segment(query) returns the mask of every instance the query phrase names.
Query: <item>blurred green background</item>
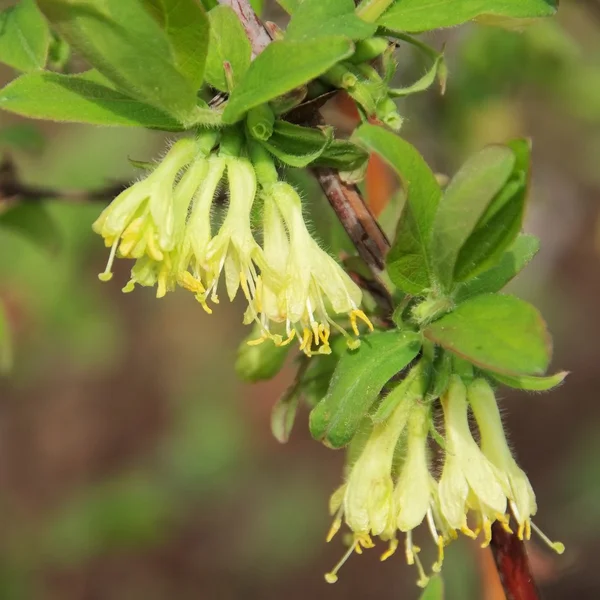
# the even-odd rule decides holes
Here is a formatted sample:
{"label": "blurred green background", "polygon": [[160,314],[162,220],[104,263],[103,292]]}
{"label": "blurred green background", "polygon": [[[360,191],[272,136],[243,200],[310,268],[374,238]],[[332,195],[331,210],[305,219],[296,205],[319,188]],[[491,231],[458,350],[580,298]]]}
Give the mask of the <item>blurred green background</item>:
{"label": "blurred green background", "polygon": [[[119,265],[113,282],[103,286],[95,275],[103,269],[108,253],[89,227],[104,206],[99,202],[29,200],[29,205],[46,212],[56,231],[42,218],[33,237],[9,228],[0,228],[0,296],[13,342],[13,367],[0,383],[0,600],[298,599],[417,598],[416,575],[404,565],[402,553],[381,564],[375,551],[353,558],[334,587],[322,579],[344,550],[339,539],[326,546],[328,496],[340,481],[343,456],[310,440],[306,425],[307,410],[301,412],[290,442],[282,447],[270,435],[269,410],[294,375],[291,364],[272,382],[246,387],[235,380],[235,351],[244,334],[241,305],[221,304],[210,318],[188,293],[174,293],[159,301],[145,288],[124,296],[119,289],[127,281],[128,265]],[[518,32],[471,26],[445,31],[428,39],[438,49],[445,42],[451,73],[445,97],[433,91],[406,99],[400,108],[407,119],[403,134],[421,150],[436,171],[451,174],[470,151],[520,135],[533,137],[534,178],[527,229],[542,238],[542,251],[512,288],[541,307],[555,338],[555,368],[573,371],[564,386],[547,395],[501,392],[512,443],[536,490],[540,507],[536,523],[567,545],[568,553],[558,558],[534,540],[529,547],[534,572],[548,600],[600,598],[600,410],[597,391],[600,386],[600,227],[600,1],[563,1],[558,18]],[[163,136],[139,130],[35,123],[0,113],[0,151],[14,162],[27,184],[91,190],[136,176],[127,158],[148,160],[162,150]],[[449,547],[444,570],[449,600],[501,599],[491,580],[490,562],[476,544],[461,542]],[[412,82],[426,67],[413,55],[400,49],[401,78]],[[329,207],[311,187],[316,229],[332,221]],[[277,19],[280,14],[267,2],[267,16]],[[9,81],[15,74],[3,68],[0,81]]]}

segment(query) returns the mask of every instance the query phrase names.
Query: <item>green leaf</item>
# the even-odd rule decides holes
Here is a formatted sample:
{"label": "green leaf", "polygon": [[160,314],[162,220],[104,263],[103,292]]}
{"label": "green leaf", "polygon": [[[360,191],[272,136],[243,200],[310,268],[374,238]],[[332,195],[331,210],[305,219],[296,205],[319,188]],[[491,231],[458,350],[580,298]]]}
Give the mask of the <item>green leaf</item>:
{"label": "green leaf", "polygon": [[48,24],[40,12],[34,0],[22,0],[0,12],[0,61],[18,70],[26,72],[45,68],[51,36]]}
{"label": "green leaf", "polygon": [[353,171],[365,166],[369,158],[368,153],[363,149],[357,145],[347,140],[334,139],[326,147],[317,159],[313,163],[314,166],[330,167],[342,171]]}
{"label": "green leaf", "polygon": [[226,60],[231,65],[233,82],[236,83],[242,80],[250,64],[252,52],[251,47],[241,23],[234,11],[229,6],[219,6],[208,13],[210,21],[210,40],[205,75],[206,81],[215,88],[225,92],[229,91],[223,64]]}
{"label": "green leaf", "polygon": [[456,302],[460,303],[472,297],[482,294],[500,291],[512,279],[529,263],[539,250],[540,244],[538,238],[530,235],[520,235],[495,266],[467,282],[457,287],[454,297]]}
{"label": "green leaf", "polygon": [[193,88],[197,90],[202,84],[209,43],[209,20],[201,3],[197,0],[143,0],[151,7],[151,11],[161,26],[170,44],[174,61],[177,68],[188,80]]}
{"label": "green leaf", "polygon": [[42,151],[45,145],[45,139],[43,135],[34,124],[26,123],[16,123],[0,129],[0,148],[7,147],[32,153],[38,153]]}
{"label": "green leaf", "polygon": [[0,229],[8,229],[16,232],[22,235],[47,251],[53,253],[57,252],[61,245],[61,236],[56,224],[47,211],[43,204],[31,201],[27,203],[20,203],[13,206],[4,212],[0,213]]}
{"label": "green leaf", "polygon": [[453,281],[456,264],[461,248],[472,233],[494,198],[509,178],[515,165],[515,155],[507,146],[489,146],[468,159],[446,188],[443,200],[436,215],[433,230],[432,255],[439,279],[444,288],[449,289]]}
{"label": "green leaf", "polygon": [[389,380],[406,366],[417,354],[421,346],[421,339],[419,334],[407,331],[392,330],[372,334],[364,338],[359,349],[345,352],[340,359],[333,376],[326,396],[310,413],[310,428],[312,436],[333,448],[343,447],[351,441],[362,419],[367,413],[383,387]]}
{"label": "green leaf", "polygon": [[458,281],[465,281],[494,266],[497,261],[501,258],[504,252],[515,240],[522,229],[528,192],[530,157],[530,143],[525,140],[517,140],[510,143],[509,147],[514,151],[517,158],[514,169],[507,183],[496,196],[486,210],[477,224],[476,228],[460,250],[455,267],[454,279]]}
{"label": "green leaf", "polygon": [[13,81],[0,91],[0,108],[15,113],[32,118],[117,126],[140,126],[168,130],[182,130],[181,125],[168,115],[153,107],[142,103],[120,92],[96,82],[86,75],[66,75],[44,72],[25,74]]}
{"label": "green leaf", "polygon": [[557,0],[397,0],[379,20],[377,24],[394,30],[408,32],[419,32],[459,25],[468,21],[484,15],[515,19],[525,19],[551,16],[556,13]]}
{"label": "green leaf", "polygon": [[444,600],[444,586],[442,577],[438,573],[430,578],[428,583],[426,587],[421,595],[419,600]]}
{"label": "green leaf", "polygon": [[339,35],[348,37],[353,40],[361,40],[372,36],[377,28],[375,24],[368,23],[356,16],[354,0],[304,0],[294,12],[285,34],[285,39],[289,41],[296,41],[308,38],[313,39],[318,37],[335,36]]}
{"label": "green leaf", "polygon": [[515,376],[501,375],[497,373],[488,373],[497,381],[509,387],[529,391],[547,391],[561,384],[569,373],[566,370],[553,375],[544,377],[528,376]]}
{"label": "green leaf", "polygon": [[353,51],[352,41],[342,37],[325,37],[314,40],[298,41],[276,41],[270,44],[251,64],[244,78],[237,84],[230,97],[223,115],[223,120],[227,125],[239,121],[248,110],[284,94],[322,74],[338,62],[351,55]]}
{"label": "green leaf", "polygon": [[475,297],[461,304],[452,312],[432,323],[423,330],[427,338],[464,359],[483,369],[506,375],[541,375],[546,371],[551,357],[551,341],[544,321],[535,307],[513,296],[488,294]]}
{"label": "green leaf", "polygon": [[8,319],[3,306],[0,301],[0,376],[6,374],[11,370],[13,362],[12,344]]}
{"label": "green leaf", "polygon": [[381,423],[387,421],[401,402],[411,402],[423,399],[428,382],[429,373],[425,366],[423,361],[419,361],[404,378],[381,402],[372,416],[373,423]]}
{"label": "green leaf", "polygon": [[301,4],[303,0],[276,0],[279,5],[289,14],[293,14]]}
{"label": "green leaf", "polygon": [[380,155],[399,175],[406,195],[406,199],[394,242],[387,257],[388,273],[393,283],[403,291],[412,294],[419,294],[434,284],[434,275],[430,255],[430,246],[434,219],[441,196],[441,190],[433,174],[425,161],[414,147],[396,135],[379,127],[366,124],[357,129],[354,139],[367,149]]}
{"label": "green leaf", "polygon": [[320,157],[331,142],[333,134],[332,128],[308,128],[282,121],[277,121],[274,125],[273,132],[269,140],[262,143],[272,154],[282,162],[292,167],[301,168],[305,167]]}
{"label": "green leaf", "polygon": [[55,29],[96,69],[125,93],[144,103],[158,108],[187,125],[193,124],[196,116],[196,88],[178,68],[176,61],[180,56],[172,47],[168,36],[139,0],[99,0],[93,3],[85,0],[39,0],[40,7]]}

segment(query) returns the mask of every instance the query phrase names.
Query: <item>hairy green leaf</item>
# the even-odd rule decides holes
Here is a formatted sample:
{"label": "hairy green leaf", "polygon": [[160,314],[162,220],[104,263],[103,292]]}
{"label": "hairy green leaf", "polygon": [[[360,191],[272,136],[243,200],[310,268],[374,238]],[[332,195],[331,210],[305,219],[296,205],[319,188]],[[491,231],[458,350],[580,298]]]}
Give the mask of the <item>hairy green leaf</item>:
{"label": "hairy green leaf", "polygon": [[169,41],[176,67],[188,80],[194,89],[199,89],[202,84],[209,43],[209,21],[203,6],[199,0],[144,0],[161,26]]}
{"label": "hairy green leaf", "polygon": [[45,68],[51,36],[48,24],[40,12],[34,0],[22,0],[0,12],[0,61],[18,70],[26,72]]}
{"label": "hairy green leaf", "polygon": [[497,194],[502,188],[510,176],[515,164],[515,155],[507,146],[489,146],[468,159],[446,188],[443,200],[435,217],[433,229],[432,255],[440,282],[448,290],[453,282],[456,264],[460,251]]}
{"label": "hairy green leaf", "polygon": [[367,149],[380,155],[399,175],[406,195],[406,200],[398,226],[396,236],[387,258],[388,272],[391,279],[401,290],[411,294],[418,294],[432,286],[435,278],[430,256],[431,235],[435,216],[441,196],[441,190],[433,174],[425,161],[414,147],[396,135],[379,127],[366,124],[360,127],[353,138]]}
{"label": "hairy green leaf", "polygon": [[230,65],[234,84],[242,80],[250,64],[252,51],[251,47],[244,30],[235,12],[228,6],[219,6],[209,12],[210,26],[210,42],[206,66],[205,78],[210,85],[221,91],[229,91],[223,64],[226,60]]}
{"label": "hairy green leaf", "polygon": [[269,140],[262,143],[274,156],[287,165],[298,168],[306,167],[320,157],[332,141],[333,137],[333,132],[331,128],[322,129],[316,128],[308,128],[282,121],[276,121],[272,135]]}
{"label": "hairy green leaf", "polygon": [[328,36],[345,36],[353,40],[360,40],[368,38],[375,33],[376,25],[364,21],[357,16],[353,0],[304,0],[294,12],[284,38],[289,41]]}
{"label": "hairy green leaf", "polygon": [[394,330],[372,334],[364,338],[359,349],[345,352],[337,365],[326,396],[310,413],[310,429],[313,436],[333,448],[343,447],[351,441],[362,419],[367,413],[379,394],[384,385],[416,356],[421,346],[420,334],[406,331]]}
{"label": "hairy green leaf", "polygon": [[391,29],[408,32],[419,32],[459,25],[473,19],[483,16],[499,17],[511,19],[527,19],[551,16],[556,13],[557,0],[397,0],[383,16],[379,19],[378,24]]}
{"label": "hairy green leaf", "polygon": [[504,252],[515,240],[522,229],[528,192],[530,157],[530,143],[526,140],[516,140],[509,144],[516,157],[515,166],[509,179],[487,208],[472,233],[460,250],[454,272],[454,280],[465,281],[494,266],[501,258]]}
{"label": "hairy green leaf", "polygon": [[495,266],[465,283],[458,286],[454,295],[457,304],[477,295],[499,291],[523,269],[532,259],[539,250],[540,244],[538,238],[530,235],[520,235],[502,257]]}
{"label": "hairy green leaf", "polygon": [[513,296],[493,294],[488,294],[475,297],[459,305],[455,310],[427,326],[424,330],[425,336],[437,344],[479,367],[491,371],[506,375],[541,375],[546,371],[551,357],[551,341],[544,321],[535,307]]}
{"label": "hairy green leaf", "polygon": [[529,391],[547,391],[561,384],[569,373],[566,370],[553,375],[544,377],[528,376],[515,376],[501,375],[497,373],[488,373],[499,382],[509,387]]}
{"label": "hairy green leaf", "polygon": [[25,74],[13,81],[0,91],[0,108],[14,113],[33,118],[116,126],[140,126],[168,130],[182,130],[181,126],[176,120],[152,106],[146,105],[116,90],[96,82],[93,75],[66,75],[44,72]]}
{"label": "hairy green leaf", "polygon": [[89,61],[92,66],[116,85],[120,90],[141,102],[154,106],[187,125],[193,122],[196,115],[196,88],[178,68],[176,61],[179,55],[172,48],[169,38],[160,25],[144,7],[141,0],[39,0],[39,6],[56,30]]}
{"label": "hairy green leaf", "polygon": [[248,110],[284,94],[322,74],[338,62],[351,55],[353,51],[353,43],[345,38],[336,36],[303,41],[276,41],[270,44],[251,64],[244,78],[237,84],[230,97],[223,115],[223,121],[228,124],[234,123],[240,120]]}

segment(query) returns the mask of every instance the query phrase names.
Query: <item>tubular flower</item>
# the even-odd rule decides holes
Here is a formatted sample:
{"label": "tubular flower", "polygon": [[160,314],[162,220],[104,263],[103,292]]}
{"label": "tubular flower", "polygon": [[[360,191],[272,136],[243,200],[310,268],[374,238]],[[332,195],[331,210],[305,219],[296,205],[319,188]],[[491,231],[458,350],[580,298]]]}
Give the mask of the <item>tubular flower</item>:
{"label": "tubular flower", "polygon": [[414,405],[408,421],[405,459],[393,493],[394,514],[393,529],[388,534],[391,549],[382,556],[382,560],[387,559],[397,549],[396,529],[407,534],[406,543],[406,555],[408,564],[416,564],[420,575],[418,585],[425,586],[428,580],[418,558],[419,548],[412,543],[412,531],[427,520],[431,534],[438,549],[438,559],[433,566],[435,573],[440,571],[444,555],[444,545],[453,538],[443,518],[434,510],[438,484],[430,473],[428,456],[429,406],[420,402]]}
{"label": "tubular flower", "polygon": [[211,239],[206,250],[206,265],[207,287],[205,298],[209,297],[214,302],[218,304],[217,287],[221,274],[224,270],[226,288],[229,299],[233,300],[240,288],[249,304],[249,312],[256,315],[256,306],[259,295],[260,278],[256,267],[264,265],[262,250],[254,238],[251,229],[251,210],[255,197],[257,184],[255,172],[251,163],[245,159],[231,157],[226,159],[227,174],[229,189],[229,205],[225,219],[217,235]]}
{"label": "tubular flower", "polygon": [[477,536],[467,525],[467,513],[471,508],[484,531],[484,546],[491,542],[491,524],[497,520],[508,530],[508,521],[505,514],[507,501],[503,476],[484,455],[473,438],[469,429],[467,413],[466,388],[460,377],[453,375],[447,392],[441,397],[446,431],[446,457],[439,484],[439,495],[441,511],[450,526],[461,531],[472,538]]}
{"label": "tubular flower", "polygon": [[[165,295],[167,274],[171,269],[171,257],[164,257],[176,247],[176,230],[174,184],[178,175],[194,158],[198,152],[197,141],[185,138],[175,143],[159,165],[144,179],[135,183],[120,194],[102,213],[93,225],[93,229],[104,238],[106,246],[111,248],[110,256],[105,271],[98,276],[105,282],[112,278],[112,265],[116,255],[128,258],[142,259],[132,274],[132,281],[145,285],[153,285],[159,282],[159,295]],[[131,282],[126,288],[127,292],[132,286]]]}
{"label": "tubular flower", "polygon": [[564,552],[564,545],[559,542],[552,542],[532,523],[531,518],[538,511],[534,492],[528,478],[524,472],[517,464],[508,445],[494,393],[488,382],[481,377],[472,382],[467,389],[468,399],[476,419],[481,436],[481,449],[483,453],[499,472],[503,474],[507,489],[507,495],[512,512],[518,525],[517,535],[521,540],[530,538],[532,525],[540,535],[558,554]]}
{"label": "tubular flower", "polygon": [[328,537],[328,542],[341,527],[342,517],[353,533],[353,542],[348,552],[333,570],[325,576],[330,583],[337,581],[337,572],[353,551],[362,552],[362,548],[370,548],[374,546],[370,535],[379,536],[389,529],[394,517],[392,467],[395,448],[408,420],[412,403],[404,400],[398,406],[390,418],[384,423],[375,425],[359,457],[351,469],[347,483],[343,487],[343,499],[339,490],[332,497],[331,508],[337,508],[337,513]]}
{"label": "tubular flower", "polygon": [[178,283],[186,289],[195,293],[197,299],[208,313],[212,312],[206,301],[209,270],[207,255],[212,233],[211,226],[211,213],[213,201],[226,167],[226,159],[216,156],[211,156],[206,161],[206,167],[205,176],[200,187],[195,192],[181,239],[181,246],[179,254],[179,266],[177,270]]}
{"label": "tubular flower", "polygon": [[292,186],[282,181],[269,185],[264,195],[271,198],[266,203],[274,201],[287,228],[287,240],[283,239],[280,221],[276,214],[265,226],[264,237],[271,256],[279,247],[282,257],[287,256],[284,271],[282,261],[278,260],[272,271],[266,270],[264,286],[277,297],[263,307],[263,320],[285,321],[286,333],[289,340],[297,334],[301,343],[301,349],[309,356],[314,352],[326,354],[330,353],[329,339],[332,326],[348,338],[348,345],[356,348],[358,340],[353,339],[330,317],[328,309],[335,313],[348,315],[354,334],[359,335],[357,320],[363,320],[372,331],[373,326],[359,307],[362,299],[361,291],[340,266],[318,244],[311,236],[304,222],[300,197]]}

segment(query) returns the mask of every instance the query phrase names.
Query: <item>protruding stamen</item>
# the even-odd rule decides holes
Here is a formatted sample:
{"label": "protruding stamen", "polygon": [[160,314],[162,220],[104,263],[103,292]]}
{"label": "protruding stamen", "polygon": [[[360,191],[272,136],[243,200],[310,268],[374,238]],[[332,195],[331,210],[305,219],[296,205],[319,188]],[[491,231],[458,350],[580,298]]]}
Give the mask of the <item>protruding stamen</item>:
{"label": "protruding stamen", "polygon": [[542,540],[558,554],[563,554],[565,550],[565,546],[562,542],[556,541],[556,542],[549,539],[539,528],[534,522],[530,522],[532,528]]}
{"label": "protruding stamen", "polygon": [[338,572],[352,554],[359,546],[358,542],[354,542],[340,560],[331,571],[325,574],[325,580],[329,583],[333,584],[333,583],[337,582],[338,578],[337,574]]}
{"label": "protruding stamen", "polygon": [[110,281],[113,275],[112,271],[112,267],[116,253],[117,248],[119,243],[119,239],[120,238],[116,237],[112,245],[105,271],[99,274],[98,277],[101,281],[106,282]]}

